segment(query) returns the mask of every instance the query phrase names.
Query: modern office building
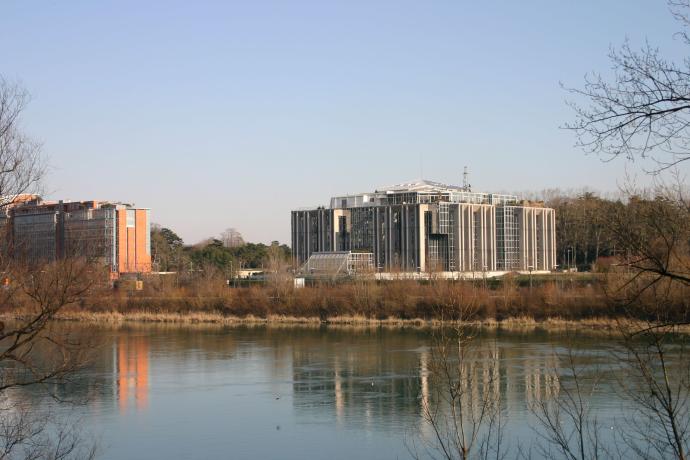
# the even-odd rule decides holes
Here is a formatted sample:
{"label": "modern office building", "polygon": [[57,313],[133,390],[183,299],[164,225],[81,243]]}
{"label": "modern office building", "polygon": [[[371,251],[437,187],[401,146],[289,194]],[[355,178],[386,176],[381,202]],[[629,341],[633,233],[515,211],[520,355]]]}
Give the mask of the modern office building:
{"label": "modern office building", "polygon": [[114,277],[127,273],[151,272],[150,211],[144,208],[137,208],[128,204],[115,202],[83,201],[76,202],[46,201],[35,195],[26,195],[7,204],[0,220],[0,225],[4,230],[6,251],[14,258],[29,264],[35,264],[72,256],[85,257],[107,266]]}
{"label": "modern office building", "polygon": [[304,265],[314,253],[349,251],[357,253],[371,253],[374,269],[380,272],[470,272],[551,271],[556,267],[555,214],[553,209],[545,208],[541,202],[528,202],[511,195],[472,192],[469,186],[455,186],[422,180],[383,188],[370,193],[331,197],[330,205],[293,211],[291,218],[293,255],[297,265]]}

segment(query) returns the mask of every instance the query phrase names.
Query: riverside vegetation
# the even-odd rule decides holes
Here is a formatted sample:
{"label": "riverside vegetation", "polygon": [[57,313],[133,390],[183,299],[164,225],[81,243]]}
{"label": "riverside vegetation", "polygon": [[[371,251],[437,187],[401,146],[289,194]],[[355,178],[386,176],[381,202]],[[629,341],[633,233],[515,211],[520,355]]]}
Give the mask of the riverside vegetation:
{"label": "riverside vegetation", "polygon": [[[269,280],[264,284],[233,288],[227,286],[224,278],[218,274],[188,279],[173,277],[149,277],[141,291],[95,287],[78,302],[64,308],[59,316],[64,319],[87,319],[105,321],[137,320],[141,321],[230,323],[235,322],[288,322],[433,324],[442,321],[469,321],[486,325],[533,325],[539,323],[553,326],[575,321],[582,325],[599,326],[609,324],[618,319],[655,320],[659,310],[653,309],[654,299],[642,295],[633,303],[613,303],[607,293],[619,288],[628,279],[620,275],[564,274],[534,277],[530,284],[529,277],[510,274],[498,279],[467,281],[433,280],[425,281],[405,280],[387,281],[363,280],[335,283],[322,282],[295,290],[288,280]],[[681,285],[671,295],[674,307],[665,312],[669,319],[682,320],[688,310],[690,297],[687,286]],[[22,315],[27,309],[19,297],[14,304],[3,307],[5,315]],[[471,317],[461,315],[469,306],[472,312]]]}
{"label": "riverside vegetation", "polygon": [[[153,259],[157,269],[168,274],[145,276],[142,291],[111,287],[109,282],[96,283],[79,301],[61,310],[60,316],[77,319],[227,322],[245,321],[322,322],[424,322],[461,319],[457,309],[471,307],[473,317],[462,320],[488,324],[526,322],[599,320],[605,323],[621,319],[686,323],[690,305],[688,266],[690,262],[688,225],[690,211],[681,185],[656,187],[652,190],[630,190],[625,199],[614,202],[587,195],[560,201],[562,209],[559,219],[559,260],[591,271],[528,276],[510,273],[502,277],[457,281],[435,278],[432,273],[427,281],[410,280],[378,281],[371,278],[320,281],[299,289],[293,288],[289,248],[276,242],[270,245],[244,243],[240,237],[211,239],[200,245],[185,247],[181,238],[169,229],[154,227],[151,238]],[[239,267],[259,268],[266,273],[261,283],[237,280]],[[4,315],[22,315],[28,310],[21,296],[2,306]],[[570,242],[572,251],[561,249]]]}

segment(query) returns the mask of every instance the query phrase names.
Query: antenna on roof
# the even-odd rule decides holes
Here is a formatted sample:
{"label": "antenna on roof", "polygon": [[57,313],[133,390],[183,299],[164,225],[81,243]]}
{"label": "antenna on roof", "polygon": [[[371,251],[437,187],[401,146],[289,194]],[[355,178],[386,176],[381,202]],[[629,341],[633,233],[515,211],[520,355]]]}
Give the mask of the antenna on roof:
{"label": "antenna on roof", "polygon": [[468,167],[464,165],[463,178],[463,187],[462,187],[464,191],[471,191],[471,186],[469,183],[469,176]]}

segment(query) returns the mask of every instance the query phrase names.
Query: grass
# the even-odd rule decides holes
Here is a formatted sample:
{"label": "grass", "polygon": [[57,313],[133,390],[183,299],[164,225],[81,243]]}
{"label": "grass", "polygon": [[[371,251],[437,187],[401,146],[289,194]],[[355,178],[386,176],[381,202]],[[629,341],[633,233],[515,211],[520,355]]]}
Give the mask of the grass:
{"label": "grass", "polygon": [[[127,324],[164,324],[171,325],[260,326],[342,327],[367,328],[438,328],[442,326],[457,326],[462,325],[491,330],[522,331],[526,332],[540,330],[551,332],[580,331],[598,332],[608,334],[615,330],[620,320],[606,317],[578,319],[550,318],[543,320],[536,320],[531,317],[517,317],[500,320],[490,319],[478,321],[442,321],[438,319],[425,320],[420,318],[410,319],[391,318],[379,319],[369,318],[362,316],[337,316],[326,320],[316,317],[301,317],[278,315],[271,315],[264,317],[249,315],[241,317],[205,312],[169,313],[154,312],[142,310],[124,313],[116,312],[98,312],[70,309],[59,314],[55,319],[60,321],[119,326]],[[5,312],[0,319],[7,320],[15,319],[22,316],[20,312]],[[678,332],[690,333],[690,327],[683,327]],[[643,326],[645,322],[639,321],[639,325]]]}

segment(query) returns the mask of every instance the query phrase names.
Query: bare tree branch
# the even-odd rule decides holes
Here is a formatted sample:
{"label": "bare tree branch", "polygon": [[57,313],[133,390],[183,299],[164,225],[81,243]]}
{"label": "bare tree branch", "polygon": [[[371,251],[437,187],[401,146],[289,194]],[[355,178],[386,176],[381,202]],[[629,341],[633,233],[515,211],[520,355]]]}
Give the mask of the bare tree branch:
{"label": "bare tree branch", "polygon": [[[619,49],[610,49],[609,58],[613,68],[612,80],[595,73],[586,75],[583,88],[565,88],[573,98],[568,103],[575,112],[575,120],[563,126],[575,132],[578,146],[607,160],[622,156],[628,159],[651,158],[656,166],[649,172],[658,173],[690,158],[690,58],[678,63],[664,59],[658,49],[647,43],[637,51],[626,41]],[[669,0],[668,4],[672,14],[683,28],[679,35],[690,45],[686,31],[690,6],[686,0]]]}

